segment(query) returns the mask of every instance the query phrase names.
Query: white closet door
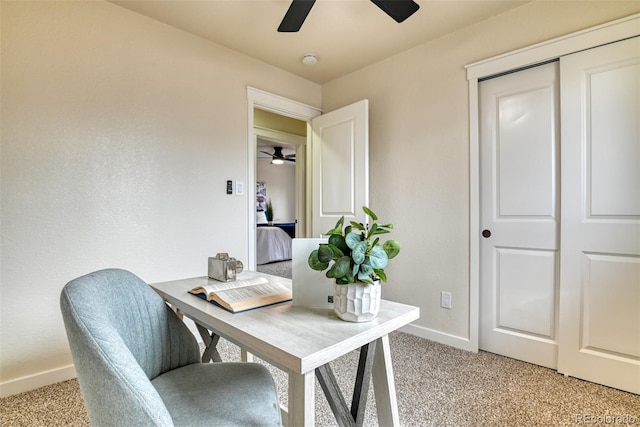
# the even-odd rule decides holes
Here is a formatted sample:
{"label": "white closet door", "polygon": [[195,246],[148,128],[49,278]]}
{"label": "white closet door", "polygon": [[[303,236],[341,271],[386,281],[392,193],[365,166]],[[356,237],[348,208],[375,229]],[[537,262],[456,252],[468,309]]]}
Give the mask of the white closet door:
{"label": "white closet door", "polygon": [[488,80],[480,83],[481,226],[483,230],[480,252],[480,328],[479,345],[481,349],[555,369],[557,363],[558,253],[558,149],[558,98],[557,63],[551,63]]}
{"label": "white closet door", "polygon": [[562,200],[560,324],[558,372],[640,394],[640,38],[635,38],[566,56],[561,59],[562,139]]}

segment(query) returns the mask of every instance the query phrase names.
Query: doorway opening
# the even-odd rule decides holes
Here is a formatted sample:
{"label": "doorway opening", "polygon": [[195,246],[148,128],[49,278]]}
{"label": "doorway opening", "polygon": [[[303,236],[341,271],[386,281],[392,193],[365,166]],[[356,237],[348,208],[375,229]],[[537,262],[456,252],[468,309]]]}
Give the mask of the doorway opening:
{"label": "doorway opening", "polygon": [[256,140],[256,255],[257,271],[284,277],[291,279],[292,238],[304,236],[304,230],[298,230],[298,214],[302,214],[299,204],[304,205],[304,194],[298,189],[303,189],[305,184],[304,176],[305,148],[307,137],[307,122],[256,108],[254,112],[254,133]]}
{"label": "doorway opening", "polygon": [[[306,148],[309,123],[311,119],[321,114],[322,110],[307,105],[250,87],[247,87],[248,105],[248,160],[247,192],[248,204],[248,248],[247,265],[249,270],[256,270],[257,264],[256,239],[257,221],[257,194],[256,190],[258,163],[258,139],[274,143],[280,143],[284,150],[285,143],[296,147],[295,153],[296,157],[295,168],[296,179],[295,208],[295,220],[297,220],[295,235],[299,237],[306,237],[306,227],[308,211],[307,188],[306,171],[308,167],[309,157]],[[274,119],[294,119],[305,126],[305,135],[298,138],[290,139],[291,132],[269,129],[260,124],[261,116],[270,114],[264,113],[270,113]],[[274,152],[270,150],[263,150],[269,152]]]}

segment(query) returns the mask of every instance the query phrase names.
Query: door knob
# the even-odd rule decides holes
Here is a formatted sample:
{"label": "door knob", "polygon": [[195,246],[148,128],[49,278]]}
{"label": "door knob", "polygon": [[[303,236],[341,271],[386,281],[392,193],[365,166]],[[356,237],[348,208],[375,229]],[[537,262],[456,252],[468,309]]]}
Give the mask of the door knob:
{"label": "door knob", "polygon": [[491,235],[491,231],[487,229],[486,229],[482,231],[482,236],[486,238],[489,238]]}

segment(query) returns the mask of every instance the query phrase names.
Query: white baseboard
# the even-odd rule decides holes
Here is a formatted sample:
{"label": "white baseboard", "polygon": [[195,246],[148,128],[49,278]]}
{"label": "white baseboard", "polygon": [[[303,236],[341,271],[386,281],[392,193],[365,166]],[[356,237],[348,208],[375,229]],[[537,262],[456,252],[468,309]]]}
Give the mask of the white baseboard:
{"label": "white baseboard", "polygon": [[77,377],[74,365],[69,365],[67,366],[50,370],[0,383],[0,397],[5,397],[39,388],[45,386],[72,379]]}
{"label": "white baseboard", "polygon": [[474,352],[478,352],[478,349],[474,346],[468,338],[456,336],[416,325],[410,324],[400,329],[400,331],[433,341],[442,344],[447,345],[464,350]]}

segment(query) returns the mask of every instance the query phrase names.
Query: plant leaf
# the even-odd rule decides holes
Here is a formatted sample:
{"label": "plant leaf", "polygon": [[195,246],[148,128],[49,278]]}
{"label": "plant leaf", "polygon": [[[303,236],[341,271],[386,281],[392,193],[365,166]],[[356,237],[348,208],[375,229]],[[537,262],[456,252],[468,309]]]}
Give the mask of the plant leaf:
{"label": "plant leaf", "polygon": [[355,275],[350,272],[345,276],[344,275],[343,279],[346,279],[348,283],[352,283],[355,282]]}
{"label": "plant leaf", "polygon": [[[366,257],[367,245],[366,241],[359,241],[352,249],[352,257],[354,261],[356,264],[360,264],[364,262]],[[386,253],[385,256],[386,258]]]}
{"label": "plant leaf", "polygon": [[370,235],[373,235],[386,234],[390,233],[390,231],[385,229],[377,228],[376,230],[371,232]]}
{"label": "plant leaf", "polygon": [[318,249],[317,251],[317,255],[318,261],[322,262],[323,263],[329,263],[334,258],[333,256],[334,254],[328,244],[321,244]]}
{"label": "plant leaf", "polygon": [[330,235],[328,241],[328,245],[333,245],[341,250],[343,254],[349,251],[350,248],[346,244],[344,236],[340,235]]}
{"label": "plant leaf", "polygon": [[377,223],[374,222],[371,227],[369,232],[369,236],[370,235],[378,234],[376,232],[378,228],[378,227]]}
{"label": "plant leaf", "polygon": [[351,271],[350,267],[350,263],[351,259],[347,256],[343,256],[335,262],[336,263],[332,266],[332,270],[334,270],[334,277],[341,278],[347,276]]}
{"label": "plant leaf", "polygon": [[353,250],[356,245],[363,241],[363,238],[361,234],[355,233],[351,233],[347,234],[345,238],[346,245]]}
{"label": "plant leaf", "polygon": [[363,210],[373,221],[377,221],[378,219],[377,215],[370,209],[368,207],[364,206],[363,205]]}
{"label": "plant leaf", "polygon": [[359,281],[371,284],[373,284],[373,281],[371,277],[364,275],[358,275],[358,279]]}
{"label": "plant leaf", "polygon": [[386,282],[387,281],[387,277],[386,274],[383,269],[377,269],[376,268],[375,273],[383,282]]}
{"label": "plant leaf", "polygon": [[371,276],[372,273],[374,273],[374,268],[370,265],[366,263],[364,263],[360,265],[360,271],[358,274],[358,279],[361,279],[362,276],[367,277]]}
{"label": "plant leaf", "polygon": [[321,262],[318,258],[318,250],[313,250],[309,256],[308,261],[308,265],[314,270],[321,271],[327,268],[329,264],[328,262]]}
{"label": "plant leaf", "polygon": [[391,259],[395,257],[400,251],[400,245],[398,241],[392,239],[387,241],[383,244],[383,248],[385,252],[387,255],[388,259]]}
{"label": "plant leaf", "polygon": [[365,231],[365,228],[363,224],[355,222],[356,221],[350,221],[350,223],[352,227],[362,231]]}
{"label": "plant leaf", "polygon": [[331,250],[333,254],[333,259],[336,259],[344,256],[344,254],[340,248],[334,245],[330,244],[328,246]]}
{"label": "plant leaf", "polygon": [[342,228],[344,221],[344,216],[342,216],[336,223],[335,227],[327,232],[326,234],[329,235],[342,235]]}
{"label": "plant leaf", "polygon": [[376,269],[382,269],[387,265],[388,261],[388,257],[385,251],[379,246],[375,246],[377,247],[373,247],[369,255],[369,258],[371,266]]}

